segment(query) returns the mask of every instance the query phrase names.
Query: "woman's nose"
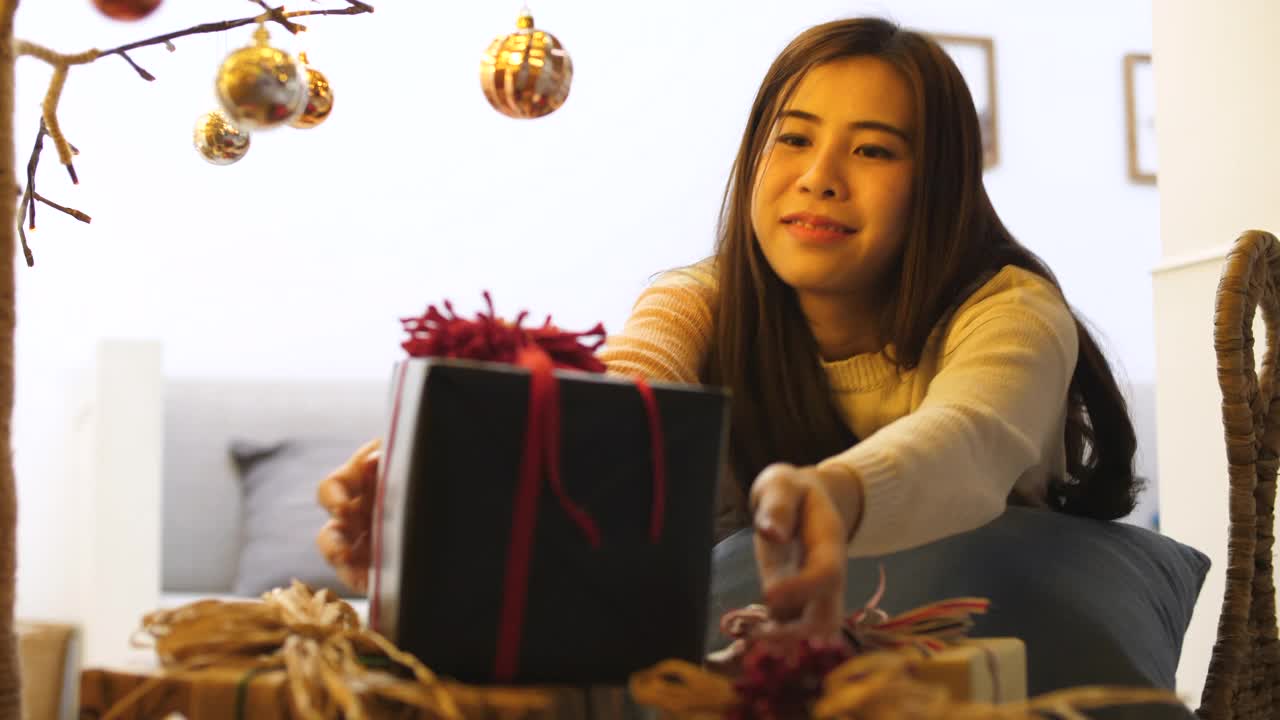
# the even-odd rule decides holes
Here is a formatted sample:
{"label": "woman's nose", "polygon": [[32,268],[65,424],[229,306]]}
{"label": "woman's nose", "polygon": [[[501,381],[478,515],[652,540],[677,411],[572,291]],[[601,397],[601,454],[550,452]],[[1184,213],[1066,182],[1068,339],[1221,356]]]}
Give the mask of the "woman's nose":
{"label": "woman's nose", "polygon": [[816,153],[813,162],[806,171],[799,179],[799,189],[805,193],[817,194],[825,199],[842,200],[847,198],[849,194],[848,184],[838,171],[837,162],[832,153]]}

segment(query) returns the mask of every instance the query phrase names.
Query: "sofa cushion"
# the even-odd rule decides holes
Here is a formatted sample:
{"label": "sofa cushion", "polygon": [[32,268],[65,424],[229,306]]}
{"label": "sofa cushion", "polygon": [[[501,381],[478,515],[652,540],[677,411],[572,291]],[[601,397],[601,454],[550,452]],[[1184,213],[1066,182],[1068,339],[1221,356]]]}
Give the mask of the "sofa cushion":
{"label": "sofa cushion", "polygon": [[319,481],[349,458],[358,447],[353,437],[312,436],[296,438],[272,444],[264,444],[241,440],[232,443],[231,454],[240,473],[243,495],[243,523],[233,592],[238,595],[256,596],[278,587],[287,587],[295,578],[317,589],[328,588],[341,595],[350,596],[350,592],[316,548],[315,537],[329,517],[317,501],[316,492]]}
{"label": "sofa cushion", "polygon": [[[850,559],[848,566],[846,601],[851,609],[862,605],[875,592],[880,562],[885,566],[888,587],[880,606],[894,614],[949,597],[980,596],[992,600],[988,614],[976,618],[974,637],[1016,636],[1027,644],[1029,692],[1038,694],[1065,687],[1093,684],[1130,685],[1173,689],[1184,636],[1210,562],[1204,554],[1163,535],[1127,524],[1088,520],[1045,510],[1012,507],[983,528],[881,558]],[[712,615],[708,635],[709,648],[726,644],[714,626],[721,613],[761,599],[750,530],[742,530],[717,545],[713,556]],[[1107,717],[1188,717],[1182,708],[1153,707],[1125,714],[1112,711]]]}

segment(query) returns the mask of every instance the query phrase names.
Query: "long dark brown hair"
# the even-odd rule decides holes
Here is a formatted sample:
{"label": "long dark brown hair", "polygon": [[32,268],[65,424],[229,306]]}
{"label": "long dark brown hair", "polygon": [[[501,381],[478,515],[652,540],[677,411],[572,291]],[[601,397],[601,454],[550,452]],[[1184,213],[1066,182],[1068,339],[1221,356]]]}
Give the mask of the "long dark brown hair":
{"label": "long dark brown hair", "polygon": [[[764,466],[777,460],[809,465],[842,451],[856,441],[834,403],[815,340],[792,289],[775,274],[762,254],[751,224],[751,199],[757,169],[774,123],[799,77],[819,64],[853,56],[874,56],[894,65],[911,87],[918,116],[913,150],[916,163],[906,241],[878,330],[899,369],[916,367],[932,330],[971,293],[1004,266],[1015,265],[1060,285],[1045,263],[1013,237],[996,214],[983,184],[983,152],[979,122],[973,99],[958,68],[935,40],[881,19],[866,18],[831,22],[811,28],[794,39],[769,68],[753,104],[725,193],[717,239],[718,309],[707,373],[708,379],[733,391],[731,462],[735,479],[747,487]],[[1124,397],[1107,361],[1088,329],[1074,313],[1078,335],[1078,360],[1070,383],[1065,437],[1068,477],[1051,480],[1050,504],[1067,513],[1103,519],[1121,518],[1133,510],[1138,486],[1132,467],[1137,442]]]}

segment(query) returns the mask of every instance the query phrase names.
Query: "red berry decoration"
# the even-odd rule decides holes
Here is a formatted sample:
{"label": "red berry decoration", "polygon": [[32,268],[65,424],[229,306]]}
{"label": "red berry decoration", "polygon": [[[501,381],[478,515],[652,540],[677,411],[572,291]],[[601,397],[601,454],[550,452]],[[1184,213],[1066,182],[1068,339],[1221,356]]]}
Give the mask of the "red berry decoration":
{"label": "red berry decoration", "polygon": [[744,657],[743,670],[734,683],[741,704],[726,716],[732,720],[786,720],[809,717],[813,705],[821,695],[825,676],[854,655],[852,647],[842,639],[790,638],[760,639],[751,646]]}
{"label": "red berry decoration", "polygon": [[734,720],[786,720],[810,717],[812,708],[822,695],[825,676],[857,654],[879,650],[895,650],[911,647],[927,654],[966,636],[973,625],[972,615],[986,613],[990,602],[982,598],[954,598],[922,607],[891,617],[878,606],[886,587],[884,569],[881,565],[878,588],[866,605],[847,616],[841,634],[831,637],[805,635],[805,629],[781,627],[764,605],[751,605],[724,613],[720,625],[723,634],[735,640],[729,646],[706,657],[708,667],[732,677],[739,704],[725,716]]}
{"label": "red berry decoration", "polygon": [[93,0],[95,6],[106,16],[119,21],[136,21],[146,17],[158,8],[163,0]]}

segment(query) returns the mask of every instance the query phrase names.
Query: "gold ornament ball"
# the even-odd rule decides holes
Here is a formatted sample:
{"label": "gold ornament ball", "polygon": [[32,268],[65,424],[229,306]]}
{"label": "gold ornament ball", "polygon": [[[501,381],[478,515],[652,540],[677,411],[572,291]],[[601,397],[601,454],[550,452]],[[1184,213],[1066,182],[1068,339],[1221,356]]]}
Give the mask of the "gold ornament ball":
{"label": "gold ornament ball", "polygon": [[205,114],[197,121],[194,132],[194,145],[204,159],[215,165],[227,165],[237,162],[246,154],[250,146],[250,137],[248,132],[236,127],[222,111],[215,110]]}
{"label": "gold ornament ball", "polygon": [[518,18],[516,32],[496,38],[485,51],[481,66],[481,84],[485,97],[496,110],[512,118],[536,118],[546,116],[561,107],[567,98],[572,78],[572,63],[570,57],[556,38],[549,33],[535,28],[532,16],[526,10]]}
{"label": "gold ornament ball", "polygon": [[333,107],[334,97],[332,89],[326,77],[322,73],[306,66],[308,93],[308,97],[303,112],[289,123],[296,128],[307,129],[315,127],[322,123],[329,115]]}
{"label": "gold ornament ball", "polygon": [[286,53],[269,45],[266,30],[261,27],[255,32],[255,44],[232,52],[225,60],[217,73],[215,89],[220,105],[241,129],[249,131],[270,129],[290,122],[305,110],[308,96],[306,74],[302,66]]}

